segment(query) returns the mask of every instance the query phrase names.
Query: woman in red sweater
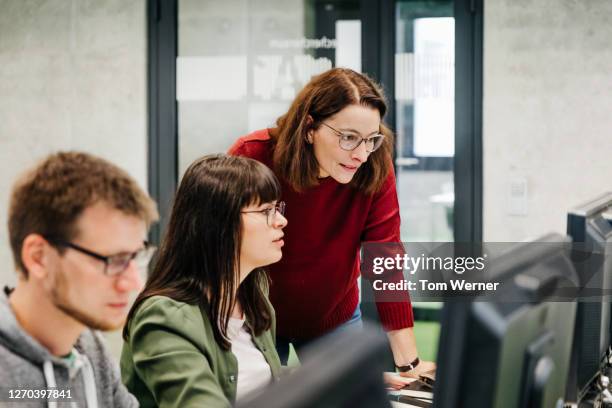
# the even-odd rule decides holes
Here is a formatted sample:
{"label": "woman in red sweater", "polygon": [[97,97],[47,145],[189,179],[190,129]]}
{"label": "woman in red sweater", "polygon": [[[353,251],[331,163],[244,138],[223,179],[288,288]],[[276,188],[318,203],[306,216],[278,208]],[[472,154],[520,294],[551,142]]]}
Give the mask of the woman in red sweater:
{"label": "woman in red sweater", "polygon": [[[400,242],[400,216],[392,162],[393,134],[381,123],[387,108],[382,92],[368,77],[348,69],[334,68],[313,78],[296,97],[286,114],[278,119],[275,128],[256,131],[237,140],[228,152],[260,160],[273,170],[282,183],[282,200],[287,203],[286,216],[290,221],[285,231],[285,246],[283,260],[269,267],[271,281],[270,298],[277,314],[277,348],[282,361],[286,363],[290,342],[299,351],[302,345],[333,330],[355,328],[361,325],[358,284],[360,247],[363,242]],[[378,314],[389,339],[396,366],[410,376],[433,369],[433,363],[419,362],[413,328],[412,309],[407,295],[404,302],[377,301]],[[391,280],[403,280],[400,270]]]}

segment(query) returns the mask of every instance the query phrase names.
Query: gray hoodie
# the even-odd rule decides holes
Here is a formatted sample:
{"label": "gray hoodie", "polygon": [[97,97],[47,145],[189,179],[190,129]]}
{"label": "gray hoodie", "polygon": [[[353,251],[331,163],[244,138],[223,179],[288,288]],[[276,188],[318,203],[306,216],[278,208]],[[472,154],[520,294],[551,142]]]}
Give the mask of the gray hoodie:
{"label": "gray hoodie", "polygon": [[[5,291],[0,292],[0,406],[21,408],[38,407],[56,408],[65,407],[93,408],[116,407],[138,407],[138,402],[127,390],[121,382],[117,365],[110,355],[100,334],[91,330],[86,330],[79,338],[72,351],[70,360],[54,356],[36,340],[26,333],[17,322]],[[64,392],[64,398],[50,399],[13,399],[19,394],[16,390],[46,390],[55,388],[59,390],[70,390],[70,399],[66,398],[68,394]],[[34,391],[29,391],[26,396],[32,397]]]}

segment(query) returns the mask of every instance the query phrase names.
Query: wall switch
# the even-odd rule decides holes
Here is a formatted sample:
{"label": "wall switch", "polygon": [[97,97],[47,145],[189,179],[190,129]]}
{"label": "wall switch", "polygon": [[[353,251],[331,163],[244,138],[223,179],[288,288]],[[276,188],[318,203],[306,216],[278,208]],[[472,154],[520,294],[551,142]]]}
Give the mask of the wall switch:
{"label": "wall switch", "polygon": [[524,216],[528,214],[527,206],[528,190],[527,178],[522,177],[511,179],[508,186],[507,215]]}

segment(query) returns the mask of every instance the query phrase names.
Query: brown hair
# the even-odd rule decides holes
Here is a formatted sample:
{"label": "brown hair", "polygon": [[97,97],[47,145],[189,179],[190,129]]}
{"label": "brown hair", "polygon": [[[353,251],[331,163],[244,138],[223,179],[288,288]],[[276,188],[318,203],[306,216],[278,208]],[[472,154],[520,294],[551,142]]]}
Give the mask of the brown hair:
{"label": "brown hair", "polygon": [[229,350],[231,346],[227,335],[227,326],[235,301],[239,300],[251,329],[256,336],[271,327],[273,316],[267,300],[268,276],[263,268],[256,268],[238,286],[242,225],[241,210],[248,205],[270,202],[279,199],[281,194],[279,182],[270,169],[258,161],[243,157],[216,154],[205,156],[192,163],[186,171],[176,192],[166,232],[161,244],[157,260],[144,288],[135,301],[128,315],[123,334],[125,341],[129,338],[129,327],[142,302],[153,296],[165,296],[180,302],[199,306],[208,314],[216,341],[222,348]]}
{"label": "brown hair", "polygon": [[[367,76],[345,68],[334,68],[314,77],[298,94],[286,114],[277,119],[277,127],[270,132],[275,145],[273,159],[275,170],[298,192],[316,185],[319,167],[311,145],[306,142],[307,131],[319,128],[321,122],[337,113],[349,105],[356,104],[369,107],[378,110],[382,120],[387,109],[384,97],[380,88]],[[368,159],[359,169],[350,184],[369,194],[378,191],[386,179],[392,165],[393,133],[382,123],[380,131],[386,136],[382,146],[370,155]],[[311,123],[309,116],[313,119]]]}
{"label": "brown hair", "polygon": [[107,161],[89,154],[80,152],[61,152],[50,155],[33,168],[23,174],[14,185],[11,195],[8,218],[9,238],[16,268],[27,278],[28,273],[21,259],[21,252],[24,239],[30,234],[35,233],[67,241],[73,239],[78,232],[75,225],[77,219],[85,209],[101,201],[126,214],[138,217],[150,225],[158,219],[158,213],[154,202],[126,172]]}

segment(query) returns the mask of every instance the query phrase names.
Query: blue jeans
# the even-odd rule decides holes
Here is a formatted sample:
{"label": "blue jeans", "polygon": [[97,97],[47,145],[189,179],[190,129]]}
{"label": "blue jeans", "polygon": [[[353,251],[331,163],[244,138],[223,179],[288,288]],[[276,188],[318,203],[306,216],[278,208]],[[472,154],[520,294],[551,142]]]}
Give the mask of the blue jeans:
{"label": "blue jeans", "polygon": [[[283,337],[277,336],[276,341],[276,348],[282,365],[287,365],[290,349],[289,345],[292,344],[299,358],[299,354],[302,349],[309,344],[318,339],[319,338],[315,338],[304,340],[289,339]],[[326,333],[323,337],[333,333],[359,331],[363,328],[362,316],[359,304],[358,304],[352,316],[346,321],[332,330]]]}

